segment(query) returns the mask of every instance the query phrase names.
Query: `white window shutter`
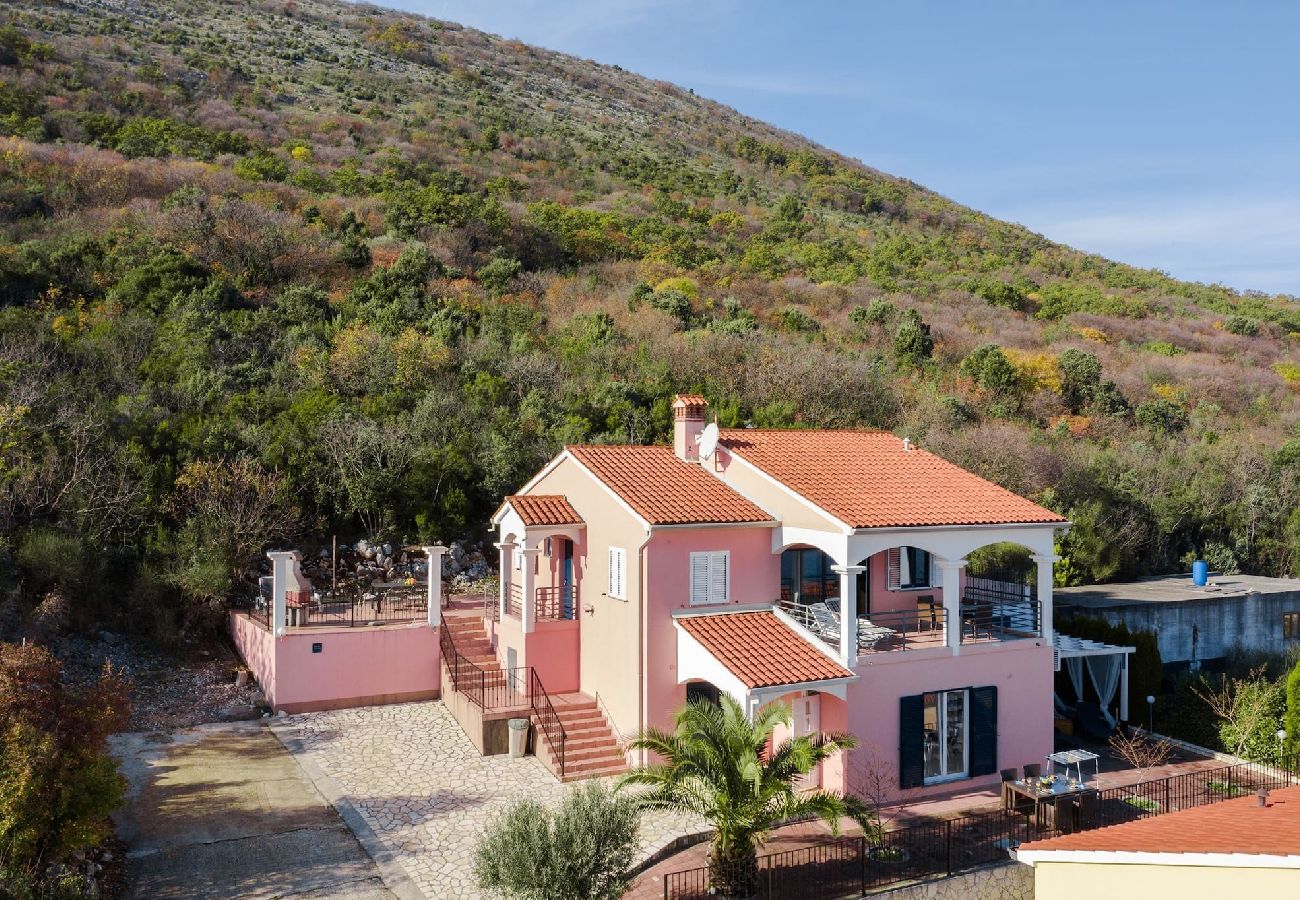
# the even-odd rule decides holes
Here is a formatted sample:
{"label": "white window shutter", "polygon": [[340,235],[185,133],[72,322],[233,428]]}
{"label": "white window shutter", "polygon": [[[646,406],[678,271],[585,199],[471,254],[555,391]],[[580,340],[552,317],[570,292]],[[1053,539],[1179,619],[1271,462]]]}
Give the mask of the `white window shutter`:
{"label": "white window shutter", "polygon": [[729,555],[725,552],[718,552],[709,555],[709,603],[728,603],[729,585],[729,573],[728,569]]}
{"label": "white window shutter", "polygon": [[690,558],[690,594],[689,603],[694,604],[706,604],[710,602],[709,592],[710,586],[710,553],[691,553]]}
{"label": "white window shutter", "polygon": [[626,599],[626,549],[610,547],[608,553],[607,594],[610,598]]}
{"label": "white window shutter", "polygon": [[901,548],[892,548],[887,551],[887,589],[892,590],[899,590],[901,587]]}

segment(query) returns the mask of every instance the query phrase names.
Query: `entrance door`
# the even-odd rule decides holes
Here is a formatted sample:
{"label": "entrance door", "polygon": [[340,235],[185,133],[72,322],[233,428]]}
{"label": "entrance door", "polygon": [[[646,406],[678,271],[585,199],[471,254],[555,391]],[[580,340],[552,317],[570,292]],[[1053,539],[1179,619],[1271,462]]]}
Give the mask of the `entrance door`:
{"label": "entrance door", "polygon": [[[820,734],[820,694],[813,693],[796,699],[793,706],[794,732],[795,736]],[[819,763],[808,775],[800,779],[800,787],[807,789],[819,788],[821,784],[821,764]]]}
{"label": "entrance door", "polygon": [[573,541],[565,539],[564,543],[561,598],[562,608],[562,615],[564,619],[574,619],[573,574]]}
{"label": "entrance door", "polygon": [[857,613],[859,617],[865,618],[869,617],[871,610],[871,562],[869,557],[861,563],[864,570],[856,575],[856,595]]}

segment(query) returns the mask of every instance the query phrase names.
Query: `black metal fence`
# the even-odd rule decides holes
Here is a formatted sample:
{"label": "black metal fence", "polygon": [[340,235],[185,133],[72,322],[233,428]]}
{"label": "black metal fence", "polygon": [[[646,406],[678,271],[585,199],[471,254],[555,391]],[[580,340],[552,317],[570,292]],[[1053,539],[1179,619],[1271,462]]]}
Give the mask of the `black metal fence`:
{"label": "black metal fence", "polygon": [[427,587],[419,584],[367,588],[363,587],[334,595],[324,594],[303,606],[286,609],[288,624],[302,627],[315,626],[365,626],[426,620],[428,615]]}
{"label": "black metal fence", "polygon": [[1038,824],[1035,817],[1007,809],[915,825],[883,833],[876,841],[859,836],[818,843],[804,848],[761,856],[746,870],[729,870],[716,865],[669,873],[664,878],[664,900],[716,900],[729,897],[783,898],[848,898],[899,883],[945,877],[1008,858],[1008,852],[1026,841],[1049,838],[1068,830],[1087,830],[1195,807],[1300,783],[1300,761],[1292,760],[1280,765],[1238,764],[1154,779],[1098,792],[1098,802],[1088,817],[1073,821],[1063,830]]}

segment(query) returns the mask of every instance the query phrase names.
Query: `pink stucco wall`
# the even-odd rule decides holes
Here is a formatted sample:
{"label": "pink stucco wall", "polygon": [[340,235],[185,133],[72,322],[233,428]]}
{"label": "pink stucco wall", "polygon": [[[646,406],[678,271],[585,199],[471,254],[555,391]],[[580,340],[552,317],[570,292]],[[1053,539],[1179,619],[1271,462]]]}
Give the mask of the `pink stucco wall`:
{"label": "pink stucco wall", "polygon": [[228,623],[231,636],[237,650],[265,695],[268,703],[274,706],[275,675],[275,648],[271,632],[243,612],[231,612]]}
{"label": "pink stucco wall", "polygon": [[[730,604],[772,603],[779,591],[780,559],[771,552],[771,529],[766,527],[704,528],[664,529],[656,532],[646,549],[647,565],[647,702],[650,724],[662,727],[670,726],[673,714],[685,703],[685,685],[679,684],[676,669],[677,635],[672,623],[672,612],[681,609],[707,609],[690,605],[690,553],[725,550],[730,552]],[[626,677],[635,677],[635,671],[629,667]]]}
{"label": "pink stucco wall", "polygon": [[[231,635],[273,708],[292,712],[433,698],[438,695],[440,678],[438,632],[426,624],[364,628],[335,628],[288,629],[284,637],[273,638],[269,631],[239,612],[231,617]],[[312,653],[313,644],[319,644],[322,652]]]}
{"label": "pink stucco wall", "polygon": [[890,798],[913,799],[998,783],[998,774],[902,791],[898,786],[900,697],[932,691],[993,685],[998,688],[998,769],[1042,761],[1053,749],[1052,691],[1053,679],[1052,649],[1047,641],[1030,640],[962,646],[960,655],[952,656],[944,650],[922,650],[863,655],[857,668],[860,680],[848,688],[847,727],[862,743],[850,756],[850,783],[874,772]]}

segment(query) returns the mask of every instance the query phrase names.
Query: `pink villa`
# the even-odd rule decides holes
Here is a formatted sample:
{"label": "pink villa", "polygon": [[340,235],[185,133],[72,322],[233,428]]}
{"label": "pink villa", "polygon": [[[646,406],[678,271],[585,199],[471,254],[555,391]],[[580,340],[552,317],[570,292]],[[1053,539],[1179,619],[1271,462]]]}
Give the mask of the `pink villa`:
{"label": "pink villa", "polygon": [[[624,739],[647,726],[670,727],[675,713],[688,699],[731,696],[749,711],[779,700],[792,706],[794,732],[848,731],[860,747],[823,766],[811,781],[831,789],[871,790],[885,799],[910,799],[997,784],[999,770],[1042,761],[1053,749],[1053,683],[1059,664],[1052,629],[1053,540],[1070,525],[1062,517],[886,432],[707,428],[703,397],[676,397],[673,446],[568,446],[494,513],[501,562],[499,595],[478,603],[442,603],[440,578],[429,578],[427,613],[415,621],[321,634],[321,629],[284,627],[295,561],[286,559],[266,626],[241,613],[231,621],[236,640],[278,708],[298,709],[441,696],[482,753],[506,752],[507,718],[531,719],[531,747],[563,780],[616,773],[642,760],[622,749]],[[981,547],[1005,542],[1028,549],[1037,571],[1013,584],[966,575],[967,556]],[[441,547],[429,547],[431,571],[438,572]],[[350,679],[334,670],[342,659]]]}
{"label": "pink villa", "polygon": [[[1052,580],[1054,537],[1069,526],[1062,517],[885,432],[706,428],[706,401],[696,395],[675,398],[674,446],[569,446],[494,513],[502,564],[499,608],[489,612],[484,635],[501,666],[530,668],[548,690],[591,697],[610,733],[627,736],[648,725],[667,727],[686,700],[728,694],[750,711],[776,700],[792,705],[794,732],[849,731],[861,741],[848,759],[826,764],[813,780],[829,788],[853,788],[855,778],[870,777],[894,797],[911,797],[997,782],[999,769],[1040,761],[1053,750]],[[1007,541],[1028,549],[1036,566],[1036,586],[968,584],[965,556],[978,548]],[[590,770],[604,772],[622,762],[607,755]]]}

